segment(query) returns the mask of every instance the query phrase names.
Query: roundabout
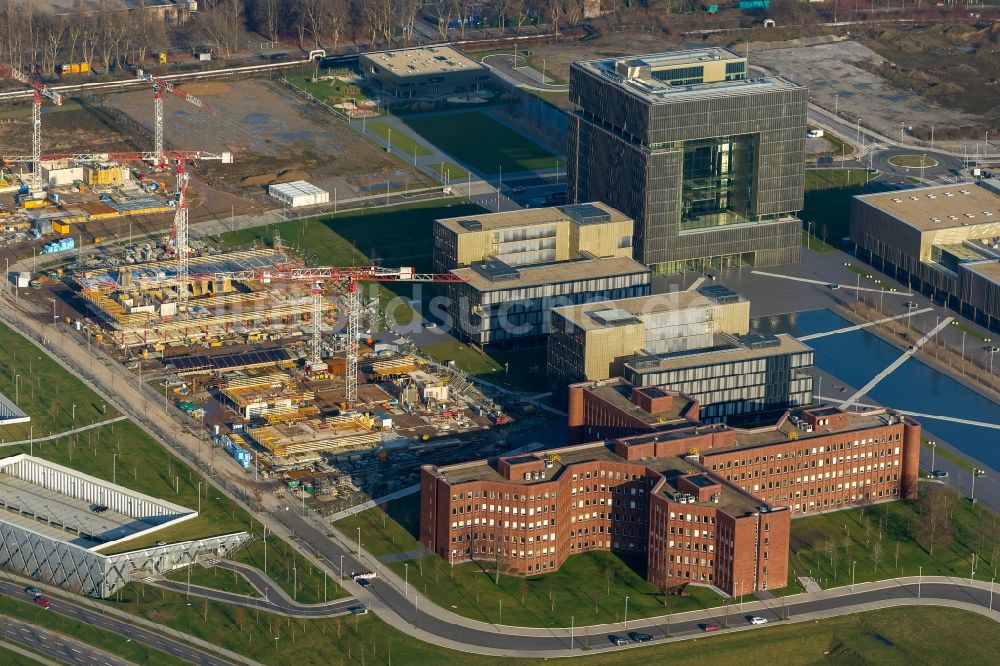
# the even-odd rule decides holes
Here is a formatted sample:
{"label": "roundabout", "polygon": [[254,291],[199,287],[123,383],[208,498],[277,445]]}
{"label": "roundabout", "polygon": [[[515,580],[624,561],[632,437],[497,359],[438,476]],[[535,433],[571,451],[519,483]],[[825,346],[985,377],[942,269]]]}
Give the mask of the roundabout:
{"label": "roundabout", "polygon": [[938,161],[925,155],[907,154],[899,154],[889,157],[887,161],[894,166],[905,168],[933,168],[939,165]]}

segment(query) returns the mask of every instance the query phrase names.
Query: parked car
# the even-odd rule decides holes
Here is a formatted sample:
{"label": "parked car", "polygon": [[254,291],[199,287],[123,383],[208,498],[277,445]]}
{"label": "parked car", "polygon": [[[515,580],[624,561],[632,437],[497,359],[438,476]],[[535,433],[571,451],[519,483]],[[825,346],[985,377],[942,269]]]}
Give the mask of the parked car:
{"label": "parked car", "polygon": [[353,606],[348,608],[349,612],[356,615],[363,615],[368,613],[367,607],[363,606]]}
{"label": "parked car", "polygon": [[34,602],[40,606],[44,608],[49,608],[50,602],[46,597],[42,596],[38,596],[34,598]]}
{"label": "parked car", "polygon": [[930,473],[930,478],[939,479],[944,479],[949,478],[949,472],[942,470],[935,470]]}
{"label": "parked car", "polygon": [[767,619],[763,617],[757,616],[753,616],[749,618],[750,624],[755,625],[763,625],[767,624]]}
{"label": "parked car", "polygon": [[818,158],[817,163],[823,165],[828,165],[833,163],[833,156],[822,156]]}
{"label": "parked car", "polygon": [[626,645],[630,643],[629,639],[625,637],[617,635],[609,635],[608,639],[612,643],[619,646]]}
{"label": "parked car", "polygon": [[39,588],[33,587],[28,587],[23,591],[27,594],[33,598],[36,598],[42,596],[42,592]]}
{"label": "parked car", "polygon": [[706,624],[701,626],[704,632],[713,632],[721,630],[720,626],[716,624]]}
{"label": "parked car", "polygon": [[645,633],[637,632],[629,632],[628,637],[631,641],[638,642],[645,642],[653,640],[653,636]]}

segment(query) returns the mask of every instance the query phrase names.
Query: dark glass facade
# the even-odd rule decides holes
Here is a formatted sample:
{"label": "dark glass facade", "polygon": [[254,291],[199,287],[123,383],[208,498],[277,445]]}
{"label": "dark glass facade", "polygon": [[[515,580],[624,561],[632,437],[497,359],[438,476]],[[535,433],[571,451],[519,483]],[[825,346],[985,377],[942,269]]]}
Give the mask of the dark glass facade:
{"label": "dark glass facade", "polygon": [[[578,110],[570,117],[568,195],[571,201],[601,200],[636,219],[635,259],[663,273],[745,264],[767,266],[798,262],[801,243],[801,223],[795,216],[803,201],[807,88],[778,77],[754,80],[735,80],[686,86],[670,83],[664,91],[614,74],[613,62],[575,62],[571,69],[570,98]],[[743,77],[735,70],[726,77]]]}

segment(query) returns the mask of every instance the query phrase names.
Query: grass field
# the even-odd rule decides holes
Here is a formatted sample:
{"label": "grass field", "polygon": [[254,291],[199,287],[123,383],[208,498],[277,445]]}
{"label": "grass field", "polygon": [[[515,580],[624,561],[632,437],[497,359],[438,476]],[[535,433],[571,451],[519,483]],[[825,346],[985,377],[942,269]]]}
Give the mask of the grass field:
{"label": "grass field", "polygon": [[[191,584],[253,597],[261,596],[254,587],[239,573],[217,567],[192,566],[181,570],[175,571],[165,577],[178,582]],[[190,577],[187,575],[190,568]]]}
{"label": "grass field", "polygon": [[336,578],[330,577],[325,579],[324,572],[316,567],[291,548],[287,542],[269,535],[267,541],[267,559],[265,568],[264,542],[260,540],[256,541],[238,552],[232,559],[254,567],[268,575],[287,592],[295,601],[308,604],[319,603],[344,596],[345,592],[336,584]]}
{"label": "grass field", "polygon": [[447,178],[449,182],[459,186],[471,176],[468,171],[462,167],[451,162],[440,162],[428,165],[443,181]]}
{"label": "grass field", "polygon": [[492,351],[487,355],[455,340],[449,340],[422,346],[422,350],[430,357],[439,362],[451,359],[460,370],[495,384],[514,390],[543,392],[547,390],[548,383],[544,376],[546,351],[544,347],[537,347],[514,351]]}
{"label": "grass field", "polygon": [[889,163],[898,167],[919,168],[924,167],[929,168],[937,166],[938,162],[932,158],[922,155],[917,155],[897,155],[893,156],[888,159]]}
{"label": "grass field", "polygon": [[369,210],[349,211],[330,216],[289,221],[275,225],[231,232],[219,237],[225,247],[243,247],[255,241],[271,244],[274,230],[280,231],[282,237],[290,246],[303,248],[316,263],[326,265],[365,265],[373,253],[387,266],[413,266],[419,271],[431,271],[431,255],[433,247],[432,225],[434,219],[474,214],[484,212],[484,208],[452,198]]}
{"label": "grass field", "polygon": [[873,181],[878,175],[868,175],[866,169],[832,169],[808,169],[805,173],[805,186],[804,207],[800,217],[805,222],[813,222],[812,232],[814,236],[834,246],[838,245],[840,239],[849,235],[850,198],[865,191],[866,178]]}
{"label": "grass field", "polygon": [[[790,577],[810,575],[824,587],[850,585],[853,565],[856,583],[917,574],[920,566],[924,575],[954,576],[965,578],[970,577],[973,552],[978,552],[975,578],[987,581],[996,576],[1000,557],[992,559],[991,538],[1000,538],[994,514],[980,505],[974,506],[962,499],[953,504],[954,537],[949,544],[936,547],[932,555],[914,541],[913,532],[919,520],[919,500],[894,502],[795,519],[792,524],[790,567]],[[921,483],[921,493],[926,493],[931,486]]]}
{"label": "grass field", "polygon": [[551,168],[555,165],[556,156],[524,136],[477,111],[433,115],[418,115],[401,117],[404,122],[428,141],[460,162],[483,174],[496,174],[500,171],[510,173]]}
{"label": "grass field", "polygon": [[[127,642],[119,635],[80,621],[43,609],[33,603],[0,595],[0,614],[11,616],[41,627],[64,634],[82,642],[118,655],[138,664],[173,666],[188,663],[175,657],[133,641]],[[16,661],[2,661],[6,664],[23,664],[23,658],[18,655]],[[4,632],[8,631],[4,622]]]}
{"label": "grass field", "polygon": [[378,121],[367,121],[364,126],[367,132],[375,135],[384,141],[391,142],[391,146],[400,151],[409,158],[430,155],[431,151],[407,135],[398,131],[394,134],[389,133],[391,128],[388,124]]}

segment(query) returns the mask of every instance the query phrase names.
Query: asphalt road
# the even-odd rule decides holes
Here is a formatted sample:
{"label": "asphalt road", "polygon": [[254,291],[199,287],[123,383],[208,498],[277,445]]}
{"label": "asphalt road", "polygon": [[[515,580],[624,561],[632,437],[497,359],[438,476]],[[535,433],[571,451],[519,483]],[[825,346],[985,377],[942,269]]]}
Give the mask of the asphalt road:
{"label": "asphalt road", "polygon": [[0,641],[17,644],[40,653],[34,660],[41,664],[51,663],[46,657],[65,663],[74,664],[85,664],[107,666],[129,666],[133,663],[56,632],[49,631],[38,626],[5,615],[0,626]]}
{"label": "asphalt road", "polygon": [[[200,664],[206,666],[229,666],[230,662],[204,652],[185,643],[123,621],[79,604],[75,604],[60,598],[50,598],[50,607],[44,612],[52,612],[111,632],[122,636],[124,641],[130,640],[161,651],[194,664]],[[24,601],[29,599],[21,586],[4,581],[0,583],[0,593]],[[92,660],[80,663],[93,663]]]}

